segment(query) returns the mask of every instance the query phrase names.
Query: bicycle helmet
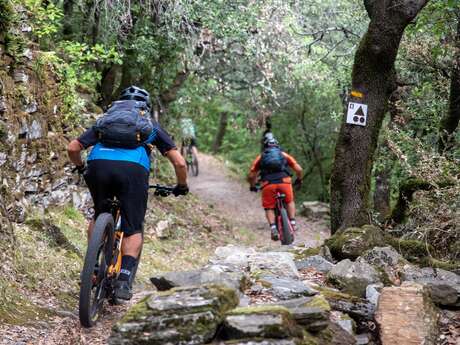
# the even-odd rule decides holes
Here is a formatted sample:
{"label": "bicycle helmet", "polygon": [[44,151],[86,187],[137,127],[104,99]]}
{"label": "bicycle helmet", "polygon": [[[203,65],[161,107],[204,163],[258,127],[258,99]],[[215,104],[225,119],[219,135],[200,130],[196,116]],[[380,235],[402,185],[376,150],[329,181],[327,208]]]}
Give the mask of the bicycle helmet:
{"label": "bicycle helmet", "polygon": [[148,92],[146,90],[133,85],[123,90],[120,95],[119,100],[134,100],[138,101],[145,102],[148,108],[150,108],[150,96]]}
{"label": "bicycle helmet", "polygon": [[278,141],[275,138],[271,132],[266,132],[264,136],[263,144],[265,148],[270,147],[278,147],[279,145]]}

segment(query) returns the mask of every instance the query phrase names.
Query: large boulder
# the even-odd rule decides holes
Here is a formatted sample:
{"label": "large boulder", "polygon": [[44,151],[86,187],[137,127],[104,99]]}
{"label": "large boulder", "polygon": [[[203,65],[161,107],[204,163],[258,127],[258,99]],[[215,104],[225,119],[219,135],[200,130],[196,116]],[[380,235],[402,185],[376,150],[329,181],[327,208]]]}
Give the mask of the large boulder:
{"label": "large boulder", "polygon": [[130,309],[126,315],[114,326],[113,331],[109,339],[109,344],[113,345],[130,344],[203,344],[213,339],[220,324],[224,318],[226,312],[238,306],[238,298],[235,290],[216,285],[207,285],[198,287],[176,288],[169,291],[151,295],[147,297]]}
{"label": "large boulder", "polygon": [[357,227],[352,227],[338,231],[332,236],[326,240],[326,244],[330,249],[333,256],[338,259],[343,259],[347,258],[351,259],[355,259],[361,255],[367,250],[377,247],[384,246],[385,242],[383,233],[381,229],[372,225],[365,225],[359,228]]}
{"label": "large boulder", "polygon": [[382,291],[379,301],[376,313],[375,318],[379,326],[382,345],[411,345],[415,344],[434,345],[436,341],[438,314],[429,296],[428,290],[420,284],[413,283],[409,284],[406,283],[399,287],[385,287]]}
{"label": "large boulder", "polygon": [[345,259],[336,264],[327,275],[328,281],[339,288],[343,291],[350,294],[361,297],[365,297],[366,293],[366,288],[368,285],[380,282],[380,275],[372,266],[364,262],[353,262],[348,259]]}
{"label": "large boulder", "polygon": [[360,256],[357,261],[366,263],[371,265],[383,275],[380,276],[385,277],[386,282],[392,284],[399,285],[400,281],[400,273],[403,269],[405,265],[409,264],[395,249],[390,246],[385,247],[376,247],[367,251]]}
{"label": "large boulder", "polygon": [[328,204],[326,203],[321,202],[317,201],[311,201],[309,202],[303,202],[301,205],[300,210],[300,214],[306,217],[307,218],[317,219],[321,219],[327,217],[329,217],[330,213],[330,208]]}
{"label": "large boulder", "polygon": [[318,292],[308,285],[306,283],[286,277],[280,277],[269,275],[263,275],[256,281],[260,284],[271,294],[279,299],[284,300],[305,296],[311,296],[317,294]]}
{"label": "large boulder", "polygon": [[218,337],[225,340],[234,339],[267,338],[282,339],[299,336],[301,333],[288,309],[280,306],[260,305],[262,306],[252,306],[244,308],[238,308],[231,311],[226,316]]}
{"label": "large boulder", "polygon": [[260,253],[253,254],[249,256],[249,266],[251,275],[255,276],[260,275],[264,275],[268,274],[280,277],[286,277],[295,279],[299,279],[299,273],[294,262],[293,254],[286,252],[266,252]]}
{"label": "large boulder", "polygon": [[460,276],[452,272],[441,269],[426,267],[428,268],[420,268],[419,267],[407,264],[404,268],[401,274],[401,281],[410,281],[418,283],[427,287],[429,290],[434,303],[444,306],[455,307],[460,307]]}

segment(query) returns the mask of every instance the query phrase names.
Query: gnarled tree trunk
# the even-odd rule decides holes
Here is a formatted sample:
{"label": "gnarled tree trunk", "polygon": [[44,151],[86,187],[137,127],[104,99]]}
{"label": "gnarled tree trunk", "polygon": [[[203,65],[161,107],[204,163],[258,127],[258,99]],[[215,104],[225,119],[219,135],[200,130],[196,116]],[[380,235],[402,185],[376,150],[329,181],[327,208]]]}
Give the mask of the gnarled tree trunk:
{"label": "gnarled tree trunk", "polygon": [[[457,128],[460,120],[460,18],[458,18],[457,28],[456,43],[455,47],[456,51],[451,72],[451,77],[450,94],[449,107],[448,111],[442,119],[440,123],[440,132],[438,144],[438,150],[440,154],[448,151],[455,145],[453,135]],[[459,10],[458,16],[460,16],[460,12]]]}
{"label": "gnarled tree trunk", "polygon": [[406,27],[416,16],[429,0],[364,0],[365,6],[371,20],[367,31],[363,38],[355,55],[352,77],[352,88],[364,95],[360,101],[368,105],[367,125],[363,127],[345,123],[345,116],[342,124],[335,150],[335,159],[331,179],[331,228],[333,233],[339,229],[354,226],[360,226],[369,222],[368,207],[371,173],[379,133],[387,107],[389,97],[395,87],[395,62],[402,36]]}
{"label": "gnarled tree trunk", "polygon": [[228,122],[228,112],[224,112],[226,111],[220,113],[220,118],[218,130],[214,139],[214,141],[212,147],[212,152],[214,153],[218,153],[222,145],[223,141],[225,135]]}

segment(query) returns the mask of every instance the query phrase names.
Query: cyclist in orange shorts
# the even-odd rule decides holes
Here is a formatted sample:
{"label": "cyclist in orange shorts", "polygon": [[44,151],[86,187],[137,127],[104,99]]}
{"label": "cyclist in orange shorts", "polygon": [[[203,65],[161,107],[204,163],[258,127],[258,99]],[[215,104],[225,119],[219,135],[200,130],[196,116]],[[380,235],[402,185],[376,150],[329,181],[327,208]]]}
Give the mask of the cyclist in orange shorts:
{"label": "cyclist in orange shorts", "polygon": [[262,188],[262,205],[265,210],[266,217],[270,225],[271,233],[271,240],[278,241],[278,233],[275,222],[275,217],[276,193],[279,192],[286,195],[285,199],[287,211],[293,228],[295,229],[295,213],[296,213],[293,189],[291,175],[288,168],[291,168],[295,173],[297,178],[294,184],[296,189],[300,188],[302,181],[302,168],[292,156],[282,151],[277,141],[271,132],[265,134],[263,142],[263,152],[253,162],[248,177],[251,191],[257,191],[256,184],[260,173],[261,186]]}

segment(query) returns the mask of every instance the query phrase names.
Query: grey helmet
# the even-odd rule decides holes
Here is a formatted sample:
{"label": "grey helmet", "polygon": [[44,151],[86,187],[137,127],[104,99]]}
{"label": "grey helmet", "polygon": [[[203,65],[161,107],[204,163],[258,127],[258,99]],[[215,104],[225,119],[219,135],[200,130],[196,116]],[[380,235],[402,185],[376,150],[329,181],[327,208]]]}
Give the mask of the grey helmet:
{"label": "grey helmet", "polygon": [[278,147],[279,145],[278,141],[276,140],[274,136],[271,132],[267,132],[264,136],[263,143],[264,148],[271,147]]}
{"label": "grey helmet", "polygon": [[150,107],[150,95],[146,90],[133,85],[123,90],[120,95],[119,100],[134,100],[144,102],[149,109]]}

